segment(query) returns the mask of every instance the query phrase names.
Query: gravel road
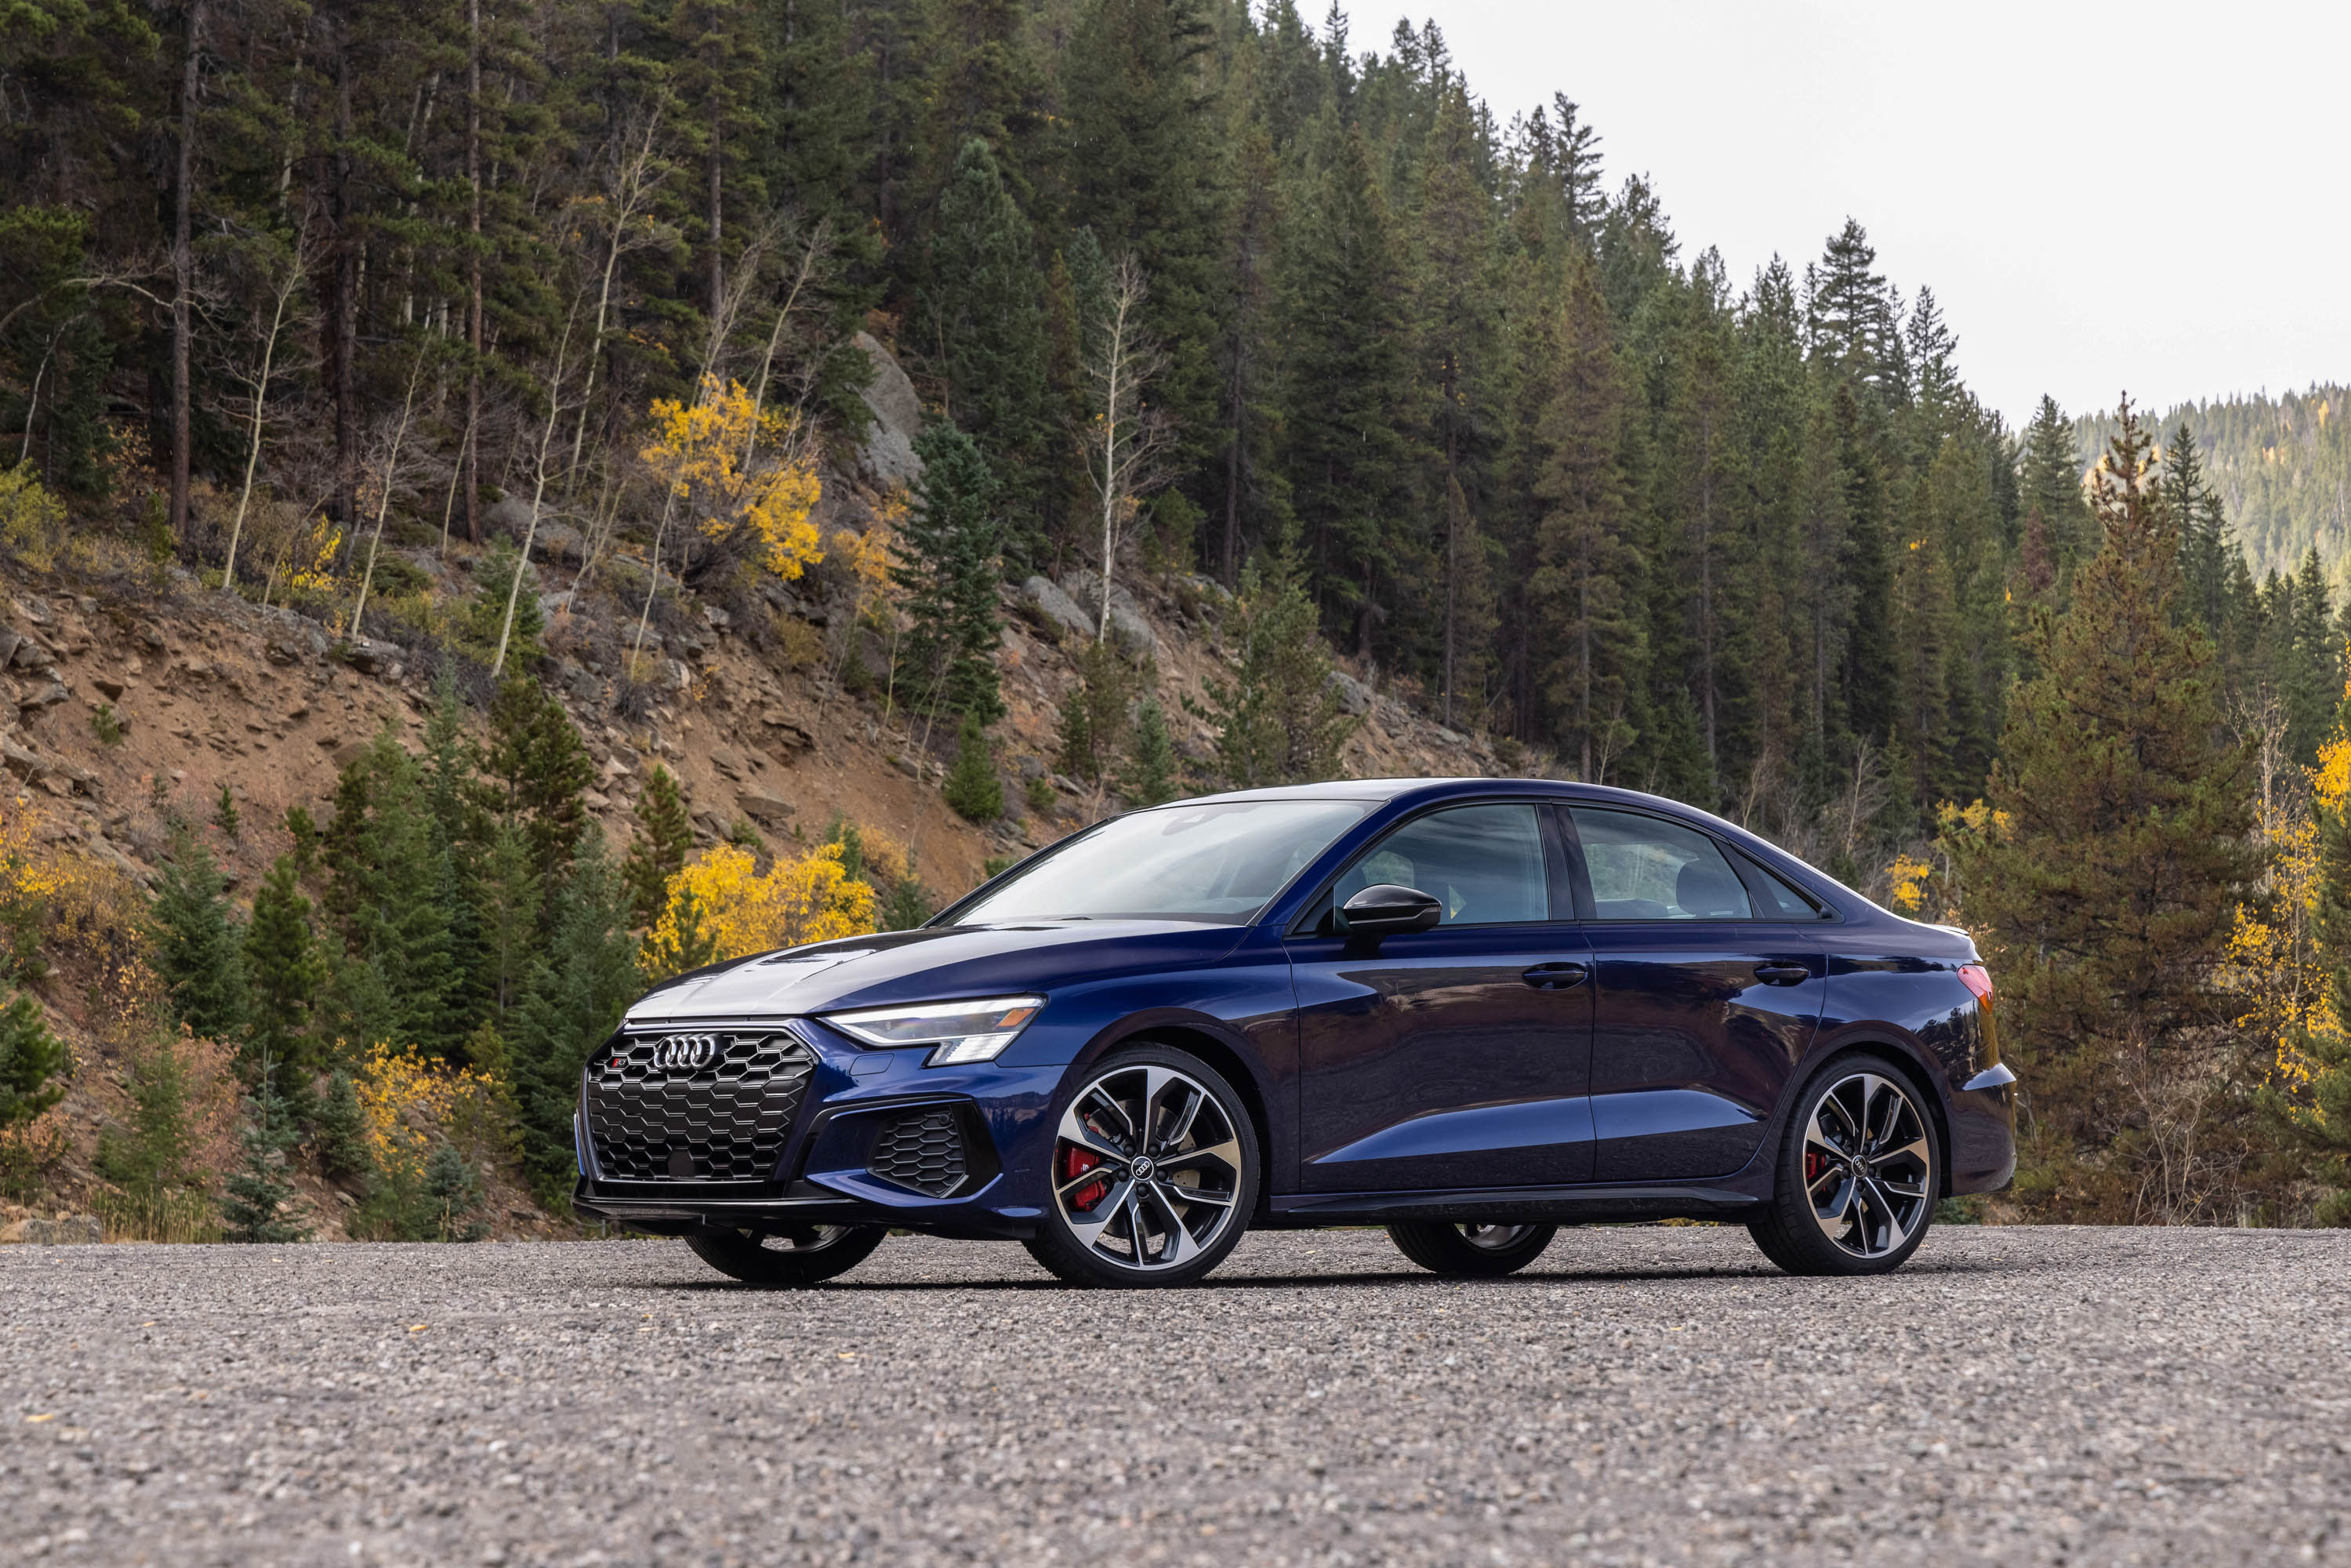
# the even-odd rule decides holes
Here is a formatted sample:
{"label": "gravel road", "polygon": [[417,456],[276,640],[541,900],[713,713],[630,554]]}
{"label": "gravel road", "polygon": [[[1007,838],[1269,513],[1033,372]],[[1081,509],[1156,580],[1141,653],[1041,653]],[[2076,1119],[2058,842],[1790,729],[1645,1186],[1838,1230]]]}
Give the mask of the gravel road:
{"label": "gravel road", "polygon": [[8,1249],[0,1263],[0,1559],[124,1563],[1332,1563],[2351,1562],[2351,1234],[1947,1228],[1890,1281],[1804,1282],[1769,1272],[1738,1229],[1625,1227],[1564,1233],[1532,1271],[1502,1282],[1449,1283],[1413,1270],[1377,1231],[1253,1236],[1205,1287],[1176,1292],[1088,1293],[1054,1287],[1018,1248],[898,1238],[832,1289],[770,1294],[724,1282],[676,1243]]}

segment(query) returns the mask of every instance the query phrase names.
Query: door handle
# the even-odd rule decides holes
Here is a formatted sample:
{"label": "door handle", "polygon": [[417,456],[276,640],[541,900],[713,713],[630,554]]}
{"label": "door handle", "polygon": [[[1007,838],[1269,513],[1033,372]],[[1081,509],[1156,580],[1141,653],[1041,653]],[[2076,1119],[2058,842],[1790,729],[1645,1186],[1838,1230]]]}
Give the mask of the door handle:
{"label": "door handle", "polygon": [[1522,977],[1527,984],[1540,989],[1555,990],[1571,988],[1581,984],[1587,978],[1589,971],[1586,966],[1581,963],[1559,962],[1541,964],[1530,967],[1523,972]]}
{"label": "door handle", "polygon": [[1801,964],[1778,964],[1768,963],[1756,966],[1754,972],[1757,978],[1767,985],[1790,986],[1799,984],[1811,977],[1811,971],[1807,966]]}

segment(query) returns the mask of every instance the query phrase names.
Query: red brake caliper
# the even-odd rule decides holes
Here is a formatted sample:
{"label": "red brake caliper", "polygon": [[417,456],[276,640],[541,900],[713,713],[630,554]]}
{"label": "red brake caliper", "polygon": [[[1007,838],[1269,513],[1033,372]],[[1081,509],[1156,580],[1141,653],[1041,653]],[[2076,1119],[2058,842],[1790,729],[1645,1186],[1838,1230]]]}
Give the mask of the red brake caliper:
{"label": "red brake caliper", "polygon": [[1807,1186],[1816,1183],[1828,1168],[1828,1162],[1824,1154],[1815,1149],[1806,1149],[1804,1159],[1805,1178]]}
{"label": "red brake caliper", "polygon": [[[1071,1181],[1100,1166],[1102,1162],[1097,1154],[1075,1145],[1064,1146],[1061,1155],[1060,1179],[1063,1184]],[[1076,1189],[1070,1197],[1070,1206],[1074,1210],[1086,1211],[1101,1201],[1109,1189],[1106,1182],[1096,1180]]]}

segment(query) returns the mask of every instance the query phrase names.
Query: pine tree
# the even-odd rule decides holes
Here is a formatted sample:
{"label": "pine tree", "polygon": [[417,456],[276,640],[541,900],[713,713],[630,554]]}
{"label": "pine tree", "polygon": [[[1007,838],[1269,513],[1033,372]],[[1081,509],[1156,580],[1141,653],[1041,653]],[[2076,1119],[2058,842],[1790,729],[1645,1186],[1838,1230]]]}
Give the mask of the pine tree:
{"label": "pine tree", "polygon": [[226,841],[233,844],[238,841],[241,824],[238,810],[230,786],[225,781],[221,787],[215,805],[214,823]]}
{"label": "pine tree", "polygon": [[467,901],[448,846],[442,841],[418,765],[386,730],[347,767],[338,783],[333,821],[325,836],[326,912],[343,937],[348,961],[339,967],[333,991],[337,1027],[346,1039],[410,1043],[447,1057],[458,1053],[470,1023],[465,1014],[466,973],[452,936],[453,917]]}
{"label": "pine tree", "polygon": [[925,295],[929,322],[927,350],[937,356],[951,415],[991,456],[1008,504],[1023,520],[1015,532],[1029,535],[1038,529],[1049,439],[1045,355],[1047,343],[1038,264],[1030,225],[1005,187],[987,142],[975,138],[964,143],[941,199]]}
{"label": "pine tree", "polygon": [[1425,154],[1416,220],[1412,226],[1422,361],[1431,371],[1426,387],[1430,444],[1442,458],[1443,483],[1433,486],[1440,505],[1437,538],[1445,583],[1440,615],[1438,687],[1441,722],[1451,725],[1464,668],[1485,649],[1492,627],[1469,622],[1488,590],[1464,474],[1473,483],[1496,438],[1496,413],[1490,406],[1495,300],[1490,287],[1494,241],[1492,207],[1476,179],[1476,130],[1467,95],[1457,86],[1445,91]]}
{"label": "pine tree", "polygon": [[632,918],[636,927],[649,929],[658,923],[666,905],[670,880],[683,868],[694,844],[694,828],[679,783],[664,766],[656,762],[634,807],[638,825],[621,873],[629,895]]}
{"label": "pine tree", "polygon": [[995,821],[1005,813],[1001,780],[984,729],[977,717],[967,714],[960,726],[956,750],[942,788],[949,806],[968,821],[984,823]]}
{"label": "pine tree", "polygon": [[453,1145],[444,1142],[438,1145],[425,1163],[421,1197],[431,1239],[445,1242],[475,1242],[488,1235],[487,1223],[477,1217],[486,1198],[479,1173]]}
{"label": "pine tree", "polygon": [[2315,760],[2318,745],[2325,737],[2344,689],[2342,646],[2334,627],[2330,590],[2314,545],[2307,550],[2294,579],[2288,612],[2274,631],[2278,693],[2285,716],[2287,756],[2305,767]]}
{"label": "pine tree", "polygon": [[[2290,1037],[2293,1071],[2274,1072],[2262,1091],[2263,1108],[2289,1147],[2298,1153],[2309,1176],[2329,1191],[2315,1207],[2317,1223],[2333,1227],[2351,1226],[2351,800],[2341,790],[2320,788],[2312,804],[2317,862],[2312,925],[2312,949],[2329,973],[2324,1003],[2308,1024]],[[2338,709],[2335,730],[2321,758],[2323,779],[2351,754],[2351,700]]]}
{"label": "pine tree", "polygon": [[2252,826],[2246,746],[2223,739],[2208,640],[2179,614],[2178,528],[2152,483],[2149,439],[2127,416],[2095,478],[2092,500],[2105,544],[2077,579],[2071,611],[2031,632],[2036,674],[2013,695],[2003,757],[1990,782],[1991,827],[1949,836],[1969,926],[1987,935],[1990,964],[2001,979],[2003,1046],[2033,1090],[2034,1115],[2021,1132],[2020,1200],[2050,1217],[2186,1220],[2192,1196],[2166,1168],[2169,1083],[2209,1038],[2201,1032],[2235,1016],[2222,976],[2237,908],[2262,869]]}
{"label": "pine tree", "polygon": [[583,794],[594,777],[593,763],[561,703],[534,675],[510,674],[502,681],[490,709],[488,739],[480,758],[485,787],[480,802],[486,813],[496,822],[515,827],[526,836],[530,873],[544,884],[560,879],[589,821]]}
{"label": "pine tree", "polygon": [[1002,629],[998,593],[1002,530],[994,472],[972,438],[951,425],[933,423],[915,442],[925,466],[911,514],[899,537],[900,558],[891,570],[911,623],[902,661],[913,705],[927,716],[991,724],[1004,713],[995,658]]}
{"label": "pine tree", "polygon": [[1062,173],[1070,187],[1065,213],[1071,229],[1090,228],[1105,255],[1131,254],[1153,284],[1144,326],[1171,353],[1160,396],[1174,413],[1186,463],[1198,462],[1216,448],[1218,384],[1213,348],[1223,340],[1217,264],[1229,197],[1224,180],[1223,117],[1212,111],[1213,87],[1205,68],[1215,36],[1202,0],[1081,0],[1062,58]]}
{"label": "pine tree", "polygon": [[2025,432],[2018,477],[2020,506],[2041,517],[2050,556],[2060,582],[2070,582],[2074,570],[2099,548],[2095,525],[2083,497],[2083,469],[2072,426],[2053,398],[2043,394]]}
{"label": "pine tree", "polygon": [[1392,219],[1360,129],[1343,126],[1327,110],[1311,133],[1310,162],[1299,197],[1290,243],[1281,253],[1281,334],[1284,360],[1284,459],[1316,601],[1333,628],[1345,630],[1358,653],[1371,653],[1383,596],[1416,560],[1416,539],[1401,528],[1403,440],[1409,398],[1403,270]]}
{"label": "pine tree", "polygon": [[1119,791],[1130,807],[1149,807],[1172,800],[1177,795],[1179,765],[1161,706],[1155,697],[1146,697],[1137,706],[1133,738],[1119,782]]}
{"label": "pine tree", "polygon": [[314,1119],[314,1142],[324,1174],[335,1180],[364,1184],[373,1174],[374,1166],[368,1142],[367,1122],[350,1072],[340,1069],[329,1074]]}
{"label": "pine tree", "polygon": [[475,978],[476,991],[487,1003],[491,1020],[503,1020],[519,1000],[529,967],[538,948],[544,887],[534,862],[530,841],[523,828],[508,821],[494,827],[473,879],[480,942],[480,969]]}
{"label": "pine tree", "polygon": [[280,1063],[264,1055],[257,1088],[247,1099],[246,1116],[240,1135],[244,1164],[225,1178],[221,1214],[229,1240],[252,1244],[295,1243],[308,1239],[308,1230],[287,1215],[286,1208],[295,1191],[287,1174],[287,1155],[299,1138],[285,1100],[276,1088]]}
{"label": "pine tree", "polygon": [[1240,591],[1220,634],[1232,664],[1230,683],[1212,677],[1204,683],[1205,702],[1186,704],[1217,731],[1217,771],[1230,787],[1242,789],[1329,779],[1342,774],[1341,750],[1355,728],[1332,682],[1333,665],[1294,560],[1279,552],[1250,562],[1243,573]]}
{"label": "pine tree", "polygon": [[63,1098],[69,1061],[64,1044],[48,1029],[39,1001],[28,991],[15,988],[0,1005],[0,1131],[19,1126],[37,1118]]}
{"label": "pine tree", "polygon": [[2180,528],[2185,605],[2218,647],[2226,648],[2233,627],[2229,589],[2231,558],[2242,559],[2231,531],[2223,504],[2207,479],[2195,437],[2186,421],[2182,421],[2163,456],[2162,490]]}
{"label": "pine tree", "polygon": [[592,831],[580,841],[569,873],[550,902],[548,941],[530,967],[528,979],[507,1031],[524,1169],[544,1201],[553,1204],[567,1193],[574,1167],[571,1120],[587,1057],[611,1034],[644,984],[637,963],[638,944],[631,933],[632,892],[622,869],[613,865],[600,832]]}
{"label": "pine tree", "polygon": [[1897,299],[1883,276],[1874,270],[1877,256],[1860,224],[1849,216],[1840,233],[1829,240],[1822,262],[1807,268],[1808,314],[1813,353],[1852,382],[1874,392],[1882,408],[1901,402],[1904,392],[1900,371],[1904,358]]}
{"label": "pine tree", "polygon": [[253,1051],[263,1059],[285,1063],[298,1072],[312,1063],[314,1044],[308,1033],[312,1009],[328,971],[312,930],[312,902],[300,891],[298,864],[291,854],[278,857],[257,891],[245,936],[243,957],[248,984]]}
{"label": "pine tree", "polygon": [[1077,657],[1077,680],[1061,707],[1058,744],[1060,768],[1071,778],[1098,784],[1109,774],[1126,744],[1130,710],[1137,686],[1136,672],[1112,641],[1102,640],[1088,644]]}
{"label": "pine tree", "polygon": [[1620,462],[1622,404],[1619,371],[1593,263],[1580,256],[1571,263],[1565,295],[1557,308],[1546,379],[1537,385],[1544,404],[1537,438],[1544,455],[1535,490],[1544,507],[1537,534],[1538,569],[1528,589],[1553,653],[1539,674],[1564,749],[1575,758],[1578,778],[1601,782],[1637,736],[1646,640],[1633,596],[1642,564],[1629,538],[1629,504]]}
{"label": "pine tree", "polygon": [[202,1037],[225,1040],[236,1039],[247,1022],[248,1007],[240,925],[224,895],[224,881],[209,851],[183,827],[175,831],[170,853],[158,873],[149,920],[156,969],[170,988],[177,1018]]}
{"label": "pine tree", "polygon": [[1838,573],[1848,590],[1843,680],[1843,705],[1852,731],[1857,736],[1882,744],[1893,735],[1897,701],[1898,656],[1892,622],[1895,576],[1888,527],[1886,475],[1865,431],[1864,412],[1849,383],[1839,382],[1832,392],[1832,414],[1837,440],[1836,458],[1845,524]]}
{"label": "pine tree", "polygon": [[[495,538],[473,568],[474,591],[457,612],[452,630],[453,639],[462,650],[486,666],[492,662],[505,632],[507,665],[519,670],[533,667],[541,656],[546,617],[538,601],[538,578],[536,567],[527,562],[513,541],[502,536]],[[509,602],[515,607],[511,628],[507,624]],[[517,574],[522,578],[518,591],[515,585]]]}

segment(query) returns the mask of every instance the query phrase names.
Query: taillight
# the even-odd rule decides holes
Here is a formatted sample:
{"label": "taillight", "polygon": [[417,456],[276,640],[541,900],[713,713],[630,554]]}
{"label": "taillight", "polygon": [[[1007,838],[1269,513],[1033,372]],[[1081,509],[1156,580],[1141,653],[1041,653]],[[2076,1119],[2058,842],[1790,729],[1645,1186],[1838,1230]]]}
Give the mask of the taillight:
{"label": "taillight", "polygon": [[1980,1031],[1980,1071],[1998,1065],[2000,1061],[2000,1049],[1993,1014],[1993,985],[1987,967],[1980,964],[1970,964],[1959,967],[1959,977],[1977,999]]}

